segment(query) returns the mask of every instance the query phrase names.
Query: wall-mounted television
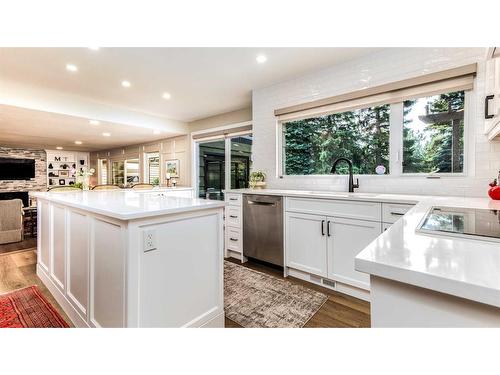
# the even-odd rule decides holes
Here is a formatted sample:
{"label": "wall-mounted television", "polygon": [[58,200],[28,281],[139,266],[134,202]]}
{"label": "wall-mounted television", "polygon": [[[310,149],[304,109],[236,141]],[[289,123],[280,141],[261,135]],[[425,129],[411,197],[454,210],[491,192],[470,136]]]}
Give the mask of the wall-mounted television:
{"label": "wall-mounted television", "polygon": [[6,158],[0,157],[0,180],[28,180],[35,177],[35,159]]}

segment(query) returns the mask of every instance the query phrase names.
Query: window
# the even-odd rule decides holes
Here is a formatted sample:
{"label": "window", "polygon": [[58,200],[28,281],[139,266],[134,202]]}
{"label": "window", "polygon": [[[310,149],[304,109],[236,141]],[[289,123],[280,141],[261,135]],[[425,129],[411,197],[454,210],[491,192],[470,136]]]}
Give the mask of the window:
{"label": "window", "polygon": [[403,106],[403,173],[462,173],[464,169],[464,114],[465,94],[464,90],[443,94],[404,101]]}
{"label": "window", "polygon": [[[352,160],[354,174],[375,174],[376,166],[384,166],[389,174],[389,126],[390,104],[379,106],[293,121],[283,122],[283,172],[287,175],[316,175],[329,174],[333,163],[338,157],[344,157]],[[348,174],[348,166],[340,163],[336,173]]]}
{"label": "window", "polygon": [[148,181],[151,184],[157,186],[160,184],[160,157],[158,152],[154,153],[147,153],[146,155],[146,159],[147,163],[146,166],[146,170]]}
{"label": "window", "polygon": [[108,184],[107,173],[107,168],[108,160],[106,159],[100,159],[98,160],[99,180],[99,184],[103,184],[104,185]]}

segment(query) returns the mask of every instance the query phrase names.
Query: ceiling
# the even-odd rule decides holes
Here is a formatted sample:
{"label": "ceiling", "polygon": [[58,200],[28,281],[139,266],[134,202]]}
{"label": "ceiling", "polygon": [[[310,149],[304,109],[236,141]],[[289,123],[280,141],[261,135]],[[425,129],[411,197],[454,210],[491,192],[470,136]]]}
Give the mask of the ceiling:
{"label": "ceiling", "polygon": [[[0,77],[15,81],[59,91],[147,113],[187,122],[251,106],[251,89],[267,86],[302,75],[308,72],[334,65],[374,52],[377,48],[101,48],[94,50],[87,48],[0,48]],[[263,53],[267,58],[267,63],[257,64],[256,56]],[[66,64],[75,64],[79,70],[73,73],[66,71]],[[120,83],[127,79],[131,84],[130,88],[123,88]],[[171,93],[171,100],[162,99],[163,92]]]}
{"label": "ceiling", "polygon": [[[372,53],[378,48],[97,48],[0,48],[0,143],[7,144],[40,145],[44,148],[59,146],[75,149],[95,150],[140,143],[188,132],[187,122],[251,106],[251,93],[253,89],[264,87]],[[101,120],[101,129],[89,127],[88,119]],[[264,54],[268,60],[261,64],[257,63],[256,56]],[[105,126],[112,133],[111,137],[102,137]],[[77,71],[67,71],[67,64],[76,65]],[[167,91],[172,97],[167,100],[161,96]],[[122,87],[123,80],[130,81],[130,87]],[[153,129],[161,129],[161,136],[153,134]],[[84,142],[81,146],[74,145],[75,139]]]}
{"label": "ceiling", "polygon": [[[177,135],[164,132],[160,134],[153,134],[151,129],[113,123],[101,122],[97,125],[90,124],[88,119],[4,105],[0,105],[0,145],[48,149],[54,149],[59,146],[67,150],[95,151],[110,148],[152,141],[156,139],[166,138],[170,136]],[[110,133],[110,137],[105,137],[101,133]],[[82,145],[76,145],[74,141],[81,141]]]}

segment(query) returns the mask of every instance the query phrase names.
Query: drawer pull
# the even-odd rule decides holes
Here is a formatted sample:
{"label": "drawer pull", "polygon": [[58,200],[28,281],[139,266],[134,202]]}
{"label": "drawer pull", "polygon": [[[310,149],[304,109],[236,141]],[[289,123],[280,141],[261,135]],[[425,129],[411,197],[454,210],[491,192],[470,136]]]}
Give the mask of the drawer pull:
{"label": "drawer pull", "polygon": [[230,218],[238,218],[238,216],[234,215],[230,215]]}
{"label": "drawer pull", "polygon": [[232,241],[237,242],[238,240],[239,239],[231,238],[229,239]]}
{"label": "drawer pull", "polygon": [[239,199],[235,198],[229,198],[229,200],[233,201],[237,201]]}
{"label": "drawer pull", "polygon": [[394,212],[390,212],[391,215],[398,216],[403,216],[406,214],[404,213]]}

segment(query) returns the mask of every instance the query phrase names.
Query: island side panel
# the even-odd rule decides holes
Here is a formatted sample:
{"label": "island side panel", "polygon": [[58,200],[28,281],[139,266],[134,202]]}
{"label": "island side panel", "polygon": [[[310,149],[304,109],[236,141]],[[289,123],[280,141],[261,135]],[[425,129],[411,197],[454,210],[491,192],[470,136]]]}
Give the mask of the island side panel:
{"label": "island side panel", "polygon": [[37,271],[38,276],[67,314],[76,327],[125,327],[125,266],[127,249],[126,238],[127,223],[89,212],[39,198],[38,203],[38,217],[39,229]]}
{"label": "island side panel", "polygon": [[465,299],[399,282],[371,275],[371,327],[376,328],[386,328],[390,327],[401,328],[427,327],[431,328],[458,327],[500,327],[500,308]]}
{"label": "island side panel", "polygon": [[[223,213],[222,208],[195,210],[188,213],[163,216],[145,220],[133,221],[129,223],[129,247],[127,284],[128,326],[135,327],[224,327],[223,298]],[[146,233],[153,233],[156,249],[148,251],[144,247],[144,237]]]}

